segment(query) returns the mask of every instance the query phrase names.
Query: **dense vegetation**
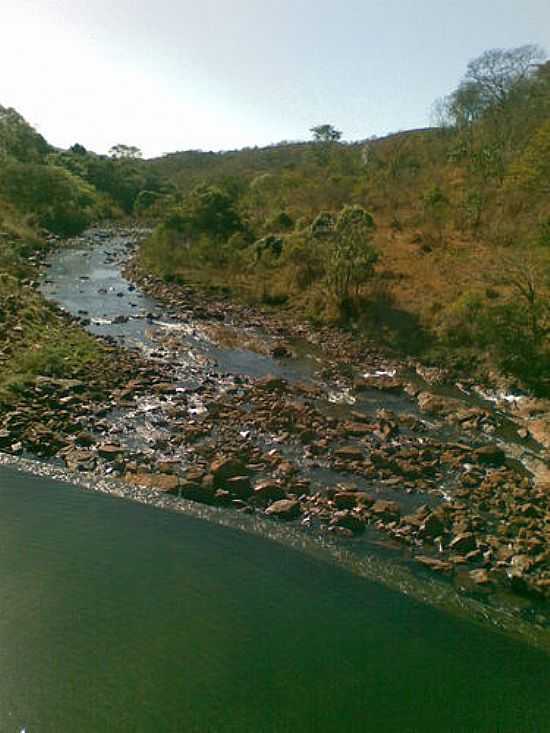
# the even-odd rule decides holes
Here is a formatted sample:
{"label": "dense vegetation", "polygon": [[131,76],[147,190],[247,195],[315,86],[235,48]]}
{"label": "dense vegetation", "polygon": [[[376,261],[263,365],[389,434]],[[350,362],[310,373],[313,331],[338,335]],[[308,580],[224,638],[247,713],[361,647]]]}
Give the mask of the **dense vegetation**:
{"label": "dense vegetation", "polygon": [[146,169],[137,158],[137,149],[117,145],[110,156],[97,156],[77,144],[67,151],[54,150],[15,110],[0,106],[0,402],[10,402],[38,376],[55,377],[81,377],[91,365],[98,374],[107,373],[109,357],[96,340],[79,329],[70,325],[30,287],[28,280],[34,276],[33,254],[41,253],[49,246],[53,235],[67,236],[79,233],[92,222],[105,217],[120,217],[139,207],[139,196],[148,189],[161,195],[162,190],[157,177]]}
{"label": "dense vegetation", "polygon": [[156,204],[153,213],[163,219],[141,254],[144,266],[169,280],[178,278],[212,285],[228,286],[245,297],[273,305],[285,304],[314,319],[335,320],[352,328],[367,330],[393,346],[463,367],[496,364],[541,392],[549,392],[550,153],[550,64],[538,48],[528,46],[506,51],[492,50],[471,62],[459,87],[435,106],[438,126],[350,144],[340,142],[341,133],[329,124],[313,128],[314,141],[221,153],[183,152],[148,162],[149,169],[175,186],[176,192]]}

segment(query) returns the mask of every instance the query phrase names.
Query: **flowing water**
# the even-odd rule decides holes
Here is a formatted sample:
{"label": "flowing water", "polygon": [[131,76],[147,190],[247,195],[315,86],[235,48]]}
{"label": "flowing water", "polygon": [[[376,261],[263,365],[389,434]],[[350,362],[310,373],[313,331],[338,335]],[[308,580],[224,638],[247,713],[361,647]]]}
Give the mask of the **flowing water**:
{"label": "flowing water", "polygon": [[[0,731],[8,733],[54,731],[213,731],[356,731],[534,733],[550,731],[550,657],[544,652],[414,599],[434,601],[444,586],[421,584],[371,557],[359,559],[334,547],[322,552],[298,533],[242,515],[165,498],[157,503],[171,512],[82,491],[49,477],[21,472],[9,464],[0,467],[0,540],[3,588],[0,610],[2,673],[0,684]],[[131,237],[98,235],[93,248],[88,237],[82,246],[53,256],[42,289],[71,312],[89,319],[89,330],[165,358],[157,336],[175,331],[185,336],[174,370],[179,384],[198,384],[206,378],[231,385],[241,375],[255,377],[270,372],[295,380],[318,380],[315,350],[302,349],[300,359],[279,360],[242,348],[220,348],[200,324],[162,311],[157,303],[134,289],[119,273]],[[135,428],[139,422],[134,414],[113,417]],[[392,409],[411,409],[393,397]],[[373,581],[381,578],[400,593]],[[476,616],[473,600],[467,611]]]}

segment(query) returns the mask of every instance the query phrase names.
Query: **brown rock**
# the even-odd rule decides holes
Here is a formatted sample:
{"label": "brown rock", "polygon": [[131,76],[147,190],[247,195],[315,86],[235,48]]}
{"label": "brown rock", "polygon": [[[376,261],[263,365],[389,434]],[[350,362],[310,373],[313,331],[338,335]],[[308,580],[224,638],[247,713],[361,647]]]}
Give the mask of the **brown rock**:
{"label": "brown rock", "polygon": [[274,391],[282,391],[286,390],[287,386],[287,381],[279,377],[269,374],[262,378],[256,380],[255,385],[258,389],[264,390],[269,392]]}
{"label": "brown rock", "polygon": [[359,516],[348,510],[344,510],[335,513],[329,522],[331,526],[345,527],[355,534],[363,532],[365,527],[364,522]]}
{"label": "brown rock", "polygon": [[252,487],[250,479],[248,476],[234,476],[224,481],[224,488],[226,489],[236,496],[242,499],[248,498],[252,493]]}
{"label": "brown rock", "polygon": [[348,461],[360,461],[364,459],[364,454],[362,449],[356,446],[344,446],[346,447],[337,448],[334,452],[335,457],[341,459]]}
{"label": "brown rock", "polygon": [[285,492],[283,488],[279,483],[268,480],[258,482],[254,488],[253,494],[255,499],[264,502],[280,500],[285,498]]}
{"label": "brown rock", "polygon": [[341,491],[334,494],[333,499],[335,506],[339,509],[351,509],[356,506],[358,497],[358,493],[354,491]]}
{"label": "brown rock", "polygon": [[385,519],[395,519],[399,517],[401,509],[399,503],[395,501],[383,500],[377,500],[371,508],[371,511],[378,517]]}
{"label": "brown rock", "polygon": [[102,444],[98,446],[97,451],[100,456],[107,459],[113,459],[121,456],[124,452],[124,448],[119,445],[111,444]]}
{"label": "brown rock", "polygon": [[369,425],[364,423],[358,422],[348,422],[343,425],[343,432],[349,436],[360,437],[371,434],[372,430]]}
{"label": "brown rock", "polygon": [[490,444],[479,448],[474,451],[474,455],[480,464],[492,466],[502,466],[505,462],[506,456],[503,450],[494,444]]}
{"label": "brown rock", "polygon": [[463,402],[454,398],[438,396],[428,392],[421,392],[417,397],[417,399],[419,406],[422,411],[437,415],[446,416],[457,412],[463,408],[464,404]]}
{"label": "brown rock", "polygon": [[440,517],[433,513],[432,513],[421,523],[419,534],[423,537],[432,539],[441,535],[445,532],[445,526]]}
{"label": "brown rock", "polygon": [[285,520],[290,520],[296,518],[300,515],[301,510],[299,501],[290,499],[284,499],[275,502],[268,507],[265,511],[266,515]]}
{"label": "brown rock", "polygon": [[448,573],[453,573],[454,567],[452,563],[435,558],[427,556],[419,555],[415,557],[416,562],[437,572]]}
{"label": "brown rock", "polygon": [[245,466],[237,459],[223,457],[214,461],[213,461],[210,467],[210,471],[214,478],[216,484],[220,485],[232,478],[242,476],[246,474]]}
{"label": "brown rock", "polygon": [[473,551],[477,549],[476,541],[474,535],[470,532],[466,532],[455,535],[449,545],[449,550],[461,554],[465,554]]}
{"label": "brown rock", "polygon": [[476,569],[469,572],[469,576],[474,583],[478,585],[488,585],[491,581],[488,572],[484,569]]}
{"label": "brown rock", "polygon": [[165,474],[158,474],[140,473],[136,474],[128,473],[124,476],[124,480],[128,483],[145,488],[152,489],[168,493],[177,493],[180,483],[177,476]]}

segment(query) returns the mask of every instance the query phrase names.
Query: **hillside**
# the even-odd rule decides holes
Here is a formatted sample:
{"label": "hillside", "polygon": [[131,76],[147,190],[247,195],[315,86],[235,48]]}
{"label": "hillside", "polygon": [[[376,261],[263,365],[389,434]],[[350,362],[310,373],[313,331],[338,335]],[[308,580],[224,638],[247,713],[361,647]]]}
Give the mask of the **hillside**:
{"label": "hillside", "polygon": [[[290,309],[315,320],[330,321],[368,332],[384,343],[435,362],[486,370],[495,365],[544,394],[550,387],[548,282],[550,270],[550,62],[543,63],[540,51],[533,47],[489,51],[470,63],[459,87],[438,104],[438,127],[403,132],[358,143],[341,143],[340,133],[329,124],[313,130],[315,140],[308,143],[283,143],[265,148],[219,153],[192,151],[176,153],[145,163],[152,171],[175,186],[175,193],[156,203],[151,212],[163,222],[142,252],[143,266],[165,277],[231,288],[239,297]],[[338,224],[339,216],[346,208],[371,215],[373,227]],[[348,281],[345,289],[335,284],[343,276]]]}

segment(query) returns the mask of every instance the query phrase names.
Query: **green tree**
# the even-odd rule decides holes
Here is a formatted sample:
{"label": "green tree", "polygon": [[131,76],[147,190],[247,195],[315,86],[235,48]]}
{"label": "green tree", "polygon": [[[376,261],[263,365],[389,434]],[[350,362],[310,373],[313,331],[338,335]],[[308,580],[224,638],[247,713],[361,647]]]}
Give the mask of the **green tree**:
{"label": "green tree", "polygon": [[117,144],[110,148],[109,153],[113,159],[118,160],[129,160],[142,159],[142,152],[139,148],[135,146],[131,146],[123,144]]}
{"label": "green tree", "polygon": [[244,229],[244,225],[236,208],[233,199],[227,192],[216,186],[202,185],[192,191],[185,199],[182,206],[170,219],[170,226],[192,239],[205,235],[213,240],[227,240],[235,233]]}
{"label": "green tree", "polygon": [[334,143],[339,141],[342,136],[342,132],[338,130],[333,126],[329,124],[325,124],[311,127],[310,130],[313,134],[315,142],[320,143]]}
{"label": "green tree", "polygon": [[371,215],[359,206],[347,206],[342,209],[337,217],[330,239],[328,253],[327,278],[328,284],[331,290],[341,304],[348,302],[353,288],[357,296],[361,286],[365,284],[372,275],[379,255],[372,245],[372,239],[375,228],[374,222]]}
{"label": "green tree", "polygon": [[319,165],[326,167],[330,160],[332,151],[334,147],[340,140],[342,136],[342,132],[338,130],[333,126],[329,124],[324,124],[309,128],[313,135],[315,144],[313,150],[313,157]]}

